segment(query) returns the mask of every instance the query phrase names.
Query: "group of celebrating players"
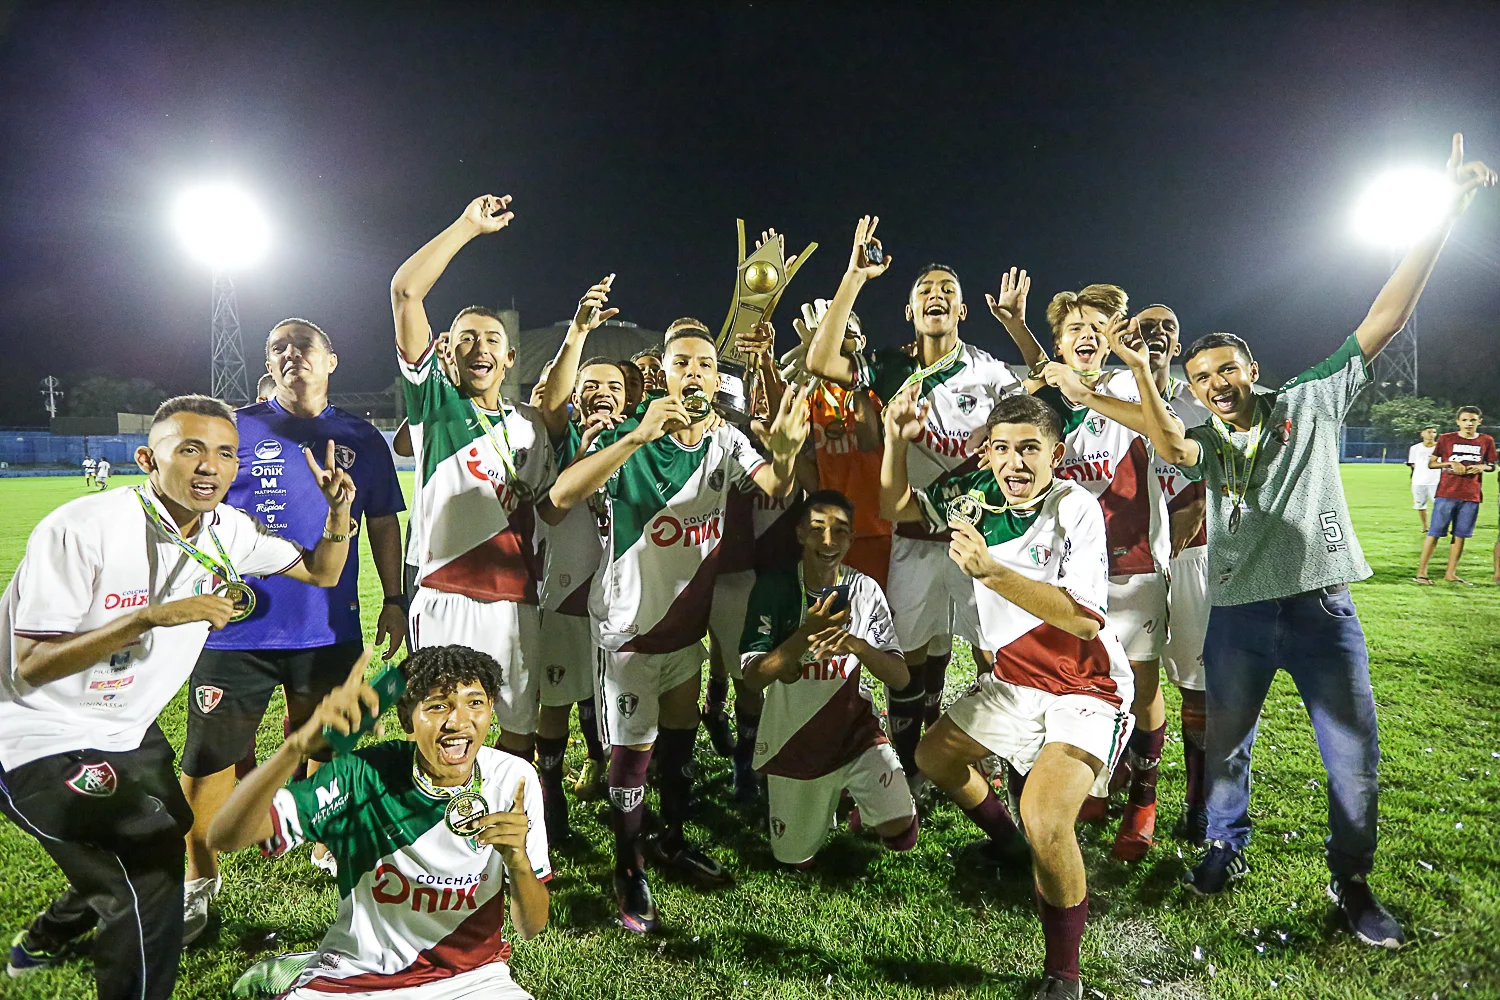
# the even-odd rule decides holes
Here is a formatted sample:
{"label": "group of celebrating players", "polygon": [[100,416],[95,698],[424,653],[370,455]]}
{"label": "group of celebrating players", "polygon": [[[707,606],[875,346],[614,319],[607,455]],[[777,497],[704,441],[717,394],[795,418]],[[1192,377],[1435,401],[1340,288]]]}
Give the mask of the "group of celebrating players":
{"label": "group of celebrating players", "polygon": [[[768,324],[735,342],[758,370],[750,420],[710,406],[721,383],[715,339],[698,319],[672,321],[660,348],[629,360],[587,356],[589,333],[612,317],[613,274],[589,289],[530,402],[503,401],[500,386],[516,355],[498,312],[471,305],[434,337],[424,301],[458,251],[511,221],[510,198],[484,195],[397,270],[391,295],[416,476],[407,550],[415,587],[403,586],[399,488],[388,448],[373,428],[326,402],[336,355],[326,334],[308,319],[278,323],[265,345],[272,397],[237,412],[206,396],[167,400],[136,457],[149,483],[66,503],[38,525],[0,607],[8,634],[0,670],[0,808],[54,857],[70,887],[11,944],[12,976],[60,962],[89,930],[100,998],[169,997],[182,946],[206,927],[221,853],[254,844],[273,857],[306,842],[339,883],[339,916],[292,984],[291,997],[528,997],[508,976],[505,915],[525,940],[548,922],[549,848],[570,838],[564,762],[574,704],[589,757],[572,793],[609,801],[619,924],[639,934],[659,926],[646,863],[707,888],[731,883],[729,870],[687,838],[699,723],[733,764],[736,799],[765,806],[774,859],[802,870],[840,821],[907,852],[938,789],[984,833],[958,866],[1032,872],[1046,945],[1038,997],[1080,997],[1079,952],[1089,901],[1075,823],[1106,820],[1111,795],[1124,792],[1113,856],[1135,862],[1152,850],[1166,721],[1161,673],[1180,689],[1187,789],[1174,834],[1205,849],[1183,881],[1205,896],[1248,873],[1250,759],[1260,707],[1278,668],[1290,672],[1309,711],[1329,778],[1328,891],[1354,934],[1372,946],[1401,947],[1405,935],[1365,882],[1375,859],[1378,741],[1365,644],[1348,585],[1370,575],[1348,516],[1338,469],[1339,426],[1376,356],[1407,322],[1453,223],[1495,173],[1464,159],[1454,136],[1452,209],[1440,230],[1411,247],[1354,333],[1325,361],[1273,391],[1260,385],[1250,345],[1232,334],[1206,334],[1183,349],[1178,314],[1161,303],[1131,313],[1124,289],[1103,282],[1053,296],[1046,310],[1051,358],[1027,327],[1028,274],[1012,269],[985,302],[1024,356],[1025,378],[959,335],[969,308],[956,272],[937,263],[917,270],[905,307],[912,343],[871,350],[853,310],[863,286],[891,268],[872,216],[858,220],[847,270],[834,296],[803,307],[797,348],[778,362]],[[368,676],[355,581],[361,521],[386,595],[376,640],[411,649],[396,678]],[[189,676],[189,723],[179,780],[156,718]],[[256,767],[255,731],[275,686],[286,690],[285,744]],[[944,707],[953,637],[971,647],[979,677]],[[393,705],[407,736],[334,755]],[[654,782],[660,809],[648,824],[646,790]]]}

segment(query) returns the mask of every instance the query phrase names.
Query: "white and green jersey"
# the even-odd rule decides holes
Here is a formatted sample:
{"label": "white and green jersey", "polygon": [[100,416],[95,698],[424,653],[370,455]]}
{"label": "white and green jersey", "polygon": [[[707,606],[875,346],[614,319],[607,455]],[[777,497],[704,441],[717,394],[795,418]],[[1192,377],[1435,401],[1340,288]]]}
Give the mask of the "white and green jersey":
{"label": "white and green jersey", "polygon": [[[553,526],[538,519],[538,532],[542,553],[541,607],[545,610],[580,617],[588,616],[588,601],[592,580],[600,565],[608,519],[607,507],[604,492],[600,491],[567,511],[562,521]],[[558,467],[563,468],[571,461],[581,439],[577,425],[570,422],[565,437],[554,441]]]}
{"label": "white and green jersey", "polygon": [[[810,779],[825,776],[857,758],[871,747],[888,742],[873,705],[869,681],[858,658],[845,654],[819,660],[804,660],[802,677],[792,684],[775,681],[767,688],[753,759],[755,770],[787,778]],[[759,573],[750,596],[740,648],[742,665],[747,666],[779,647],[801,628],[806,608],[817,598],[806,592],[798,575],[799,562],[790,568]],[[899,654],[889,605],[876,581],[852,568],[841,566],[838,584],[847,587],[850,613],[846,630],[880,650]]]}
{"label": "white and green jersey", "polygon": [[993,510],[983,510],[976,528],[983,534],[992,558],[1024,577],[1062,588],[1083,611],[1102,622],[1097,637],[1086,641],[1041,620],[977,581],[972,581],[984,647],[994,651],[994,674],[1002,680],[1058,695],[1081,694],[1097,697],[1116,707],[1131,704],[1134,680],[1125,651],[1107,618],[1109,562],[1103,513],[1100,504],[1082,484],[1056,478],[1043,500],[1029,510],[1004,509],[1007,501],[991,470],[984,469],[950,478],[914,495],[929,525],[946,524],[946,505],[957,495],[973,493]]}
{"label": "white and green jersey", "polygon": [[[414,776],[415,742],[389,741],[336,757],[312,775],[277,792],[271,807],[274,835],[260,846],[267,856],[278,856],[305,842],[323,842],[338,860],[339,913],[297,986],[337,994],[418,986],[508,959],[512,948],[502,935],[507,912],[506,868],[498,851],[451,832],[443,819],[448,800],[420,789]],[[476,778],[467,787],[479,793],[492,813],[511,809],[519,783],[525,782],[525,809],[530,823],[526,854],[538,880],[551,879],[540,785],[535,770],[519,757],[482,746],[475,760]]]}
{"label": "white and green jersey", "polygon": [[[1164,571],[1170,558],[1170,531],[1161,484],[1153,474],[1154,454],[1146,437],[1089,408],[1075,406],[1053,386],[1042,386],[1034,395],[1057,411],[1063,424],[1066,451],[1056,475],[1079,482],[1097,497],[1103,510],[1109,550],[1110,574],[1118,577]],[[1141,402],[1133,374],[1126,370],[1106,373],[1093,388],[1100,394],[1135,403]]]}
{"label": "white and green jersey", "polygon": [[408,420],[415,432],[413,439],[421,484],[417,512],[418,585],[482,600],[536,604],[539,573],[533,546],[534,516],[532,505],[551,486],[556,474],[552,450],[540,414],[527,403],[485,412],[472,400],[461,396],[437,363],[432,343],[414,364],[401,360]]}
{"label": "white and green jersey", "polygon": [[[675,651],[699,640],[706,631],[728,494],[734,487],[753,488],[752,474],[765,462],[741,431],[725,423],[690,448],[669,434],[637,449],[609,479],[605,490],[609,511],[609,536],[604,547],[604,559],[595,575],[588,606],[596,638],[605,649],[660,654]],[[597,437],[590,450],[602,449],[635,429],[639,422],[633,417]]]}
{"label": "white and green jersey", "polygon": [[[968,442],[986,422],[991,409],[1001,399],[1022,390],[1020,382],[1004,363],[970,344],[960,341],[950,363],[922,377],[920,398],[928,402],[930,411],[922,434],[908,454],[908,478],[913,486],[926,487],[945,472],[955,469],[972,456]],[[854,387],[871,389],[883,403],[897,395],[908,379],[922,367],[918,359],[903,349],[881,349],[855,356],[856,374]]]}

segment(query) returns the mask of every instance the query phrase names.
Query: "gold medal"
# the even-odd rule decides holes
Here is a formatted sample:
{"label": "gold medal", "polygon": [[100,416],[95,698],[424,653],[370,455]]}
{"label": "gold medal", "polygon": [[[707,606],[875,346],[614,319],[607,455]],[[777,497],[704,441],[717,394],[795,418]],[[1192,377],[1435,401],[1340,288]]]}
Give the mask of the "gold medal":
{"label": "gold medal", "polygon": [[448,829],[459,837],[470,838],[478,834],[478,821],[490,812],[487,803],[479,792],[472,790],[466,790],[455,795],[450,799],[444,811],[444,822]]}
{"label": "gold medal", "polygon": [[712,401],[700,390],[687,392],[682,398],[682,404],[693,422],[697,423],[708,417],[712,407]]}
{"label": "gold medal", "polygon": [[254,592],[248,585],[241,581],[229,581],[220,584],[213,592],[215,596],[222,596],[231,599],[234,611],[230,618],[230,622],[239,622],[249,617],[254,611],[256,604],[256,596]]}
{"label": "gold medal", "polygon": [[846,426],[844,420],[832,420],[824,427],[824,434],[827,439],[836,441],[842,438],[846,432]]}
{"label": "gold medal", "polygon": [[963,494],[950,500],[946,508],[947,516],[950,522],[957,521],[973,526],[977,525],[983,514],[983,509],[979,500],[971,495]]}

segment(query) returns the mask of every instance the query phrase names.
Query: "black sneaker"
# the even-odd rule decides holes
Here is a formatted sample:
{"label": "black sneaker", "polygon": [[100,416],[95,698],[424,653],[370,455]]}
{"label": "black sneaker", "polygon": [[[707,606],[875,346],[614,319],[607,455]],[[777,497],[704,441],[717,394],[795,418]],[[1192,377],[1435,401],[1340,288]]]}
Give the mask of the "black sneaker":
{"label": "black sneaker", "polygon": [[6,972],[9,978],[17,978],[44,968],[54,967],[63,963],[66,959],[70,947],[65,945],[54,951],[49,951],[28,949],[25,945],[27,930],[21,930],[12,940]]}
{"label": "black sneaker", "polygon": [[675,846],[667,846],[660,835],[648,839],[646,845],[647,856],[656,866],[673,872],[685,880],[701,888],[718,888],[732,884],[733,878],[724,868],[711,858],[685,841],[681,841]]}
{"label": "black sneaker", "polygon": [[733,769],[733,775],[734,797],[736,802],[744,806],[755,806],[760,799],[760,777],[748,762],[735,761]]}
{"label": "black sneaker", "polygon": [[1031,870],[1031,852],[1024,835],[1017,831],[1004,841],[997,841],[988,837],[970,844],[961,850],[960,857],[967,866],[996,874],[1029,874]]}
{"label": "black sneaker", "polygon": [[1230,882],[1247,874],[1250,869],[1241,852],[1218,840],[1211,843],[1204,857],[1184,875],[1183,880],[1187,887],[1196,894],[1206,896],[1221,893]]}
{"label": "black sneaker", "polygon": [[1034,996],[1034,1000],[1082,1000],[1082,985],[1080,979],[1069,980],[1049,975],[1041,984]]}
{"label": "black sneaker", "polygon": [[1367,945],[1395,950],[1403,948],[1408,942],[1399,924],[1381,904],[1369,888],[1363,875],[1342,877],[1333,875],[1327,889],[1328,895],[1344,916],[1352,933],[1361,941]]}
{"label": "black sneaker", "polygon": [[1207,833],[1208,821],[1206,806],[1190,806],[1180,816],[1172,832],[1174,838],[1185,841],[1193,846],[1201,849],[1206,847],[1208,843]]}
{"label": "black sneaker", "polygon": [[735,746],[735,742],[727,712],[722,709],[715,712],[704,712],[702,716],[702,724],[708,734],[712,748],[719,757],[727,759],[732,758]]}
{"label": "black sneaker", "polygon": [[623,873],[615,872],[614,887],[617,898],[619,923],[625,930],[639,934],[646,934],[655,931],[659,924],[659,917],[645,872],[639,870],[629,870]]}
{"label": "black sneaker", "polygon": [[544,802],[544,819],[549,844],[559,845],[571,838],[572,834],[569,821],[567,801],[564,799],[557,802]]}

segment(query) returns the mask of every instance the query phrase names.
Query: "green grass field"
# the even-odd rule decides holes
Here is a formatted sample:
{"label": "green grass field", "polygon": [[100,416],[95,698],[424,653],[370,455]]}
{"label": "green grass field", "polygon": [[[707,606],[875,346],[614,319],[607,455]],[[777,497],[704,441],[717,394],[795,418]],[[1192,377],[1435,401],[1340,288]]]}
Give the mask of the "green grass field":
{"label": "green grass field", "polygon": [[[1356,529],[1377,574],[1354,591],[1369,638],[1382,730],[1382,846],[1372,882],[1409,933],[1412,945],[1399,954],[1376,953],[1335,930],[1324,893],[1325,781],[1310,728],[1292,684],[1282,675],[1267,702],[1256,753],[1252,874],[1223,899],[1192,899],[1176,884],[1189,858],[1168,838],[1140,865],[1125,867],[1107,859],[1112,830],[1082,829],[1093,903],[1082,959],[1086,997],[1497,997],[1500,990],[1500,587],[1489,586],[1489,549],[1496,537],[1496,504],[1490,498],[1463,569],[1475,588],[1411,583],[1420,542],[1403,466],[1344,466]],[[1042,941],[1027,877],[996,881],[955,870],[953,856],[977,834],[950,804],[936,808],[911,855],[886,855],[872,842],[837,833],[806,875],[776,870],[763,833],[765,818],[718,804],[728,800],[728,765],[710,756],[705,738],[698,746],[704,805],[697,833],[738,876],[734,889],[702,895],[657,878],[655,885],[668,930],[643,941],[612,927],[607,816],[600,804],[574,808],[574,823],[591,844],[583,852],[554,857],[552,924],[539,938],[515,948],[514,978],[540,998],[1018,997],[1041,965]],[[307,863],[305,849],[273,863],[250,851],[225,859],[219,936],[185,953],[177,997],[220,998],[245,966],[266,954],[314,947],[338,902],[330,881]],[[62,888],[63,878],[35,841],[0,823],[0,927],[7,940]],[[0,582],[10,579],[33,524],[83,488],[72,478],[0,481]],[[4,983],[6,997],[64,999],[92,994],[86,962]],[[1169,831],[1184,789],[1179,745],[1169,745],[1161,779],[1162,826]],[[160,720],[169,738],[180,748],[187,712],[181,694]],[[373,569],[363,574],[367,632],[380,605]],[[280,706],[274,704],[258,748],[266,756],[280,737]],[[972,667],[956,656],[950,688],[960,687]]]}

